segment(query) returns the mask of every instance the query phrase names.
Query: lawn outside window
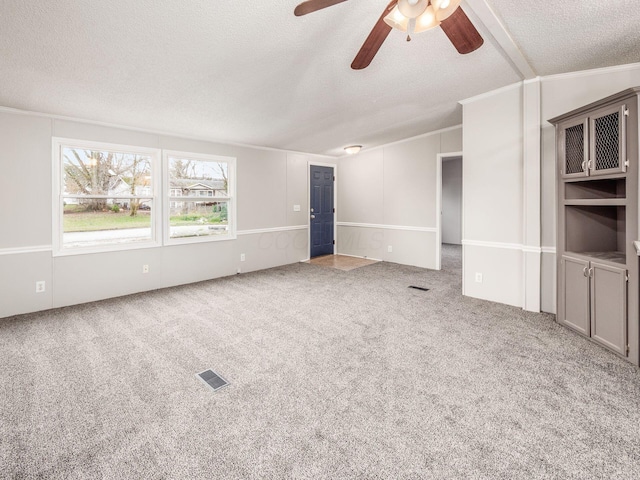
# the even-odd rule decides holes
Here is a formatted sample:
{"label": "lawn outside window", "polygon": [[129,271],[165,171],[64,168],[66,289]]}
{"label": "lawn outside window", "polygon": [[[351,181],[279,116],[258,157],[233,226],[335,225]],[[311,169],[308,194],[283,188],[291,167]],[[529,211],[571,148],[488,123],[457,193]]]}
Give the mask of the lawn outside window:
{"label": "lawn outside window", "polygon": [[54,255],[60,255],[99,252],[157,246],[160,242],[160,206],[157,200],[160,182],[159,168],[160,150],[102,143],[53,138],[54,175],[53,190],[53,233]]}
{"label": "lawn outside window", "polygon": [[230,157],[182,152],[163,151],[163,161],[167,207],[164,216],[164,234],[165,244],[176,244],[235,239],[235,158]]}

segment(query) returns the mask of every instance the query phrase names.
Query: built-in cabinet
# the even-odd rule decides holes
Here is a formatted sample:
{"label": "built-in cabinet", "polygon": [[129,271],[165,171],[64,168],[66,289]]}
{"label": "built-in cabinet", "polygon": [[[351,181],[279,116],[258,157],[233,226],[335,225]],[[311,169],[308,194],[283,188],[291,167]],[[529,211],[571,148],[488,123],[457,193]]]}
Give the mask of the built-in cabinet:
{"label": "built-in cabinet", "polygon": [[638,257],[633,242],[639,238],[638,225],[638,108],[640,87],[629,89],[550,120],[556,127],[558,174],[557,178],[558,206],[557,219],[558,322],[570,328],[639,365],[640,324],[639,319]]}
{"label": "built-in cabinet", "polygon": [[627,356],[627,269],[616,266],[563,255],[561,262],[561,278],[560,284],[564,298],[560,321],[564,324],[589,337],[604,346],[622,355]]}
{"label": "built-in cabinet", "polygon": [[562,178],[571,178],[625,172],[628,165],[625,155],[626,119],[629,112],[626,103],[622,102],[596,109],[588,115],[582,115],[563,123],[559,131],[559,138],[564,154],[564,159],[562,165]]}

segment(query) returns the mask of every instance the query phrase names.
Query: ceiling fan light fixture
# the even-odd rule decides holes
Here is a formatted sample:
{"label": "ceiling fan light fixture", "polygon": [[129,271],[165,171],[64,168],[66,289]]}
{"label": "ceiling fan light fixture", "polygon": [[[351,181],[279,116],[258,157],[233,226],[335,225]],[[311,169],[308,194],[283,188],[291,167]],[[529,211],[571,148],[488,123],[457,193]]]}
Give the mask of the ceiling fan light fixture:
{"label": "ceiling fan light fixture", "polygon": [[416,19],[416,21],[414,33],[420,33],[435,27],[439,26],[441,22],[437,20],[435,8],[431,5]]}
{"label": "ceiling fan light fixture", "polygon": [[353,145],[345,147],[344,148],[345,152],[348,154],[352,155],[357,153],[362,149],[362,145]]}
{"label": "ceiling fan light fixture", "polygon": [[384,17],[384,22],[391,27],[401,31],[406,32],[408,27],[409,19],[402,14],[396,5],[387,16]]}
{"label": "ceiling fan light fixture", "polygon": [[429,3],[429,0],[398,0],[397,7],[402,15],[408,18],[416,18],[422,14],[426,9]]}
{"label": "ceiling fan light fixture", "polygon": [[460,6],[461,0],[432,0],[432,4],[434,8],[436,13],[436,17],[439,22],[442,22],[454,13],[456,9]]}
{"label": "ceiling fan light fixture", "polygon": [[450,0],[431,0],[432,7],[433,5],[435,9],[446,9],[451,4]]}

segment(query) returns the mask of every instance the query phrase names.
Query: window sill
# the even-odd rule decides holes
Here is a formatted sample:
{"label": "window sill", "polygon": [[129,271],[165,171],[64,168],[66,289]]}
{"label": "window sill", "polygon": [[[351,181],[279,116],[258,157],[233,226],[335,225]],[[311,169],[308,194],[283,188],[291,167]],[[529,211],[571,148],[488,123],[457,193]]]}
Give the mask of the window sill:
{"label": "window sill", "polygon": [[202,243],[216,242],[223,241],[236,240],[237,238],[235,232],[231,233],[231,232],[225,235],[220,235],[198,236],[171,238],[165,240],[165,246],[184,245]]}

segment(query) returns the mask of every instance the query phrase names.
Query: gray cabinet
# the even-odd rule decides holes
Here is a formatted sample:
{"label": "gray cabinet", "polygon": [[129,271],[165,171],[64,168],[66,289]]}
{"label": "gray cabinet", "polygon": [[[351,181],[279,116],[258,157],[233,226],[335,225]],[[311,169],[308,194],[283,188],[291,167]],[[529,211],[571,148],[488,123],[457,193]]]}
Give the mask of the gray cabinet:
{"label": "gray cabinet", "polygon": [[588,275],[589,261],[570,257],[564,255],[561,264],[561,272],[559,288],[562,292],[563,300],[558,316],[559,322],[587,336],[591,334],[590,322],[589,281]]}
{"label": "gray cabinet", "polygon": [[598,263],[592,261],[589,272],[590,280],[590,290],[591,338],[601,344],[622,355],[627,355],[627,280],[626,269]]}
{"label": "gray cabinet", "polygon": [[591,113],[589,117],[589,155],[587,172],[591,175],[600,175],[621,172],[625,172],[628,165],[625,152],[625,140],[626,135],[625,120],[629,112],[626,103],[621,103],[601,108]]}
{"label": "gray cabinet", "polygon": [[640,236],[638,229],[639,121],[640,87],[635,87],[590,104],[550,120],[556,127],[557,155],[557,237],[556,250],[558,262],[557,321],[638,365],[640,361],[640,314],[639,261],[633,244]]}
{"label": "gray cabinet", "polygon": [[560,279],[559,285],[563,298],[562,307],[558,315],[558,321],[621,355],[627,356],[627,270],[623,268],[584,259],[563,255],[561,260]]}

